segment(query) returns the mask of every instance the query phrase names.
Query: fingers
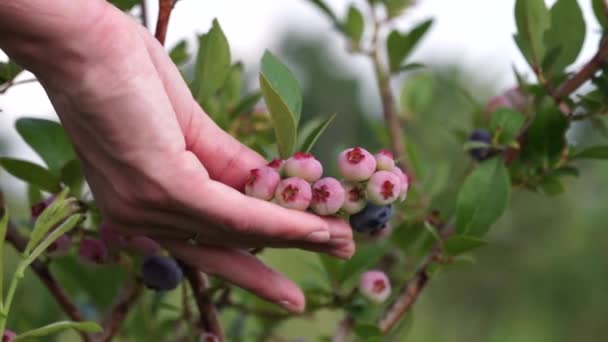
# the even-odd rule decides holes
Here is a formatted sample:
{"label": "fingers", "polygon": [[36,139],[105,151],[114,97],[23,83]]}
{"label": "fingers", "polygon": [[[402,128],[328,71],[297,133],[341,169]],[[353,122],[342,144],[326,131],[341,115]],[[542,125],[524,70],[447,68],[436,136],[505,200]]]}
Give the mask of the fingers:
{"label": "fingers", "polygon": [[206,273],[220,277],[238,286],[248,290],[260,297],[279,304],[290,312],[299,313],[303,312],[305,307],[305,299],[303,293],[293,282],[264,264],[255,257],[245,251],[218,247],[195,246],[173,240],[163,240],[160,242],[176,256],[188,264],[201,270]]}

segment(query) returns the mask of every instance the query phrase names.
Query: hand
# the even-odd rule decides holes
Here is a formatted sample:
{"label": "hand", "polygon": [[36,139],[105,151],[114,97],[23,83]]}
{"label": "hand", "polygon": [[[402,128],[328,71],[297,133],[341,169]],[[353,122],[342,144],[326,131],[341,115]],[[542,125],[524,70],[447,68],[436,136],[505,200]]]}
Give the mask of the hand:
{"label": "hand", "polygon": [[[178,71],[159,44],[144,28],[104,1],[32,0],[0,3],[0,47],[36,75],[47,92],[82,162],[87,180],[105,220],[126,234],[143,234],[155,238],[179,258],[205,272],[222,277],[294,312],[304,309],[304,296],[295,284],[265,265],[243,249],[257,247],[301,248],[347,258],[355,252],[351,229],[342,220],[331,218],[325,219],[306,213],[285,209],[271,203],[247,197],[240,192],[251,169],[265,163],[262,158],[217,127],[196,103]],[[196,234],[202,245],[189,245],[186,240]]]}

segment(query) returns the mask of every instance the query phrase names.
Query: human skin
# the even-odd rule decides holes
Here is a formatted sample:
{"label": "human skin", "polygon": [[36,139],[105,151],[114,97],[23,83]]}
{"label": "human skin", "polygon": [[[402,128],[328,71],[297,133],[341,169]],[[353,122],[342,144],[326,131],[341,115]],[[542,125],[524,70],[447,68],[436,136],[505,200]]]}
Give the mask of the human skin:
{"label": "human skin", "polygon": [[[80,159],[87,179],[104,219],[123,234],[149,236],[161,243],[177,257],[207,273],[221,277],[293,312],[301,312],[305,305],[304,295],[295,284],[248,253],[246,248],[265,247],[298,248],[348,258],[355,252],[351,229],[344,221],[333,218],[323,218],[307,213],[286,209],[274,204],[245,196],[241,192],[251,169],[265,165],[264,159],[220,129],[196,103],[182,77],[161,46],[146,29],[103,0],[12,0],[0,2],[0,48],[17,62],[35,74],[51,100]],[[195,235],[200,244],[192,245],[187,240]]]}

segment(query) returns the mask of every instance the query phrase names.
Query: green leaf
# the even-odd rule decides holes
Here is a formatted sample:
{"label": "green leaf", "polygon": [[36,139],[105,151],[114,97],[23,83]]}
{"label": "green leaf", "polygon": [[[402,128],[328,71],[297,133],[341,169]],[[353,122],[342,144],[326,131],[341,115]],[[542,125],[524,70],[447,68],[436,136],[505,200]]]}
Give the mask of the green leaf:
{"label": "green leaf", "polygon": [[14,341],[19,341],[25,339],[45,336],[65,330],[69,329],[73,329],[85,332],[92,333],[98,333],[104,330],[96,323],[91,321],[83,322],[78,322],[62,321],[58,322],[52,323],[43,327],[31,330],[27,332],[20,334],[16,337]]}
{"label": "green leaf", "polygon": [[36,204],[41,202],[44,198],[42,193],[40,189],[32,184],[28,184],[27,188],[27,192],[28,202],[30,206],[30,207]]}
{"label": "green leaf", "polygon": [[208,33],[204,34],[199,37],[199,48],[195,64],[195,72],[192,86],[193,94],[198,103],[204,106],[206,101],[220,89],[226,80],[229,74],[231,66],[231,56],[228,42],[216,18],[214,19],[212,26]]}
{"label": "green leaf", "polygon": [[360,338],[366,341],[370,341],[368,340],[373,339],[379,338],[383,335],[379,327],[375,325],[369,324],[358,324],[354,326],[353,330],[356,335]]}
{"label": "green leaf", "polygon": [[[553,51],[557,50],[557,57],[553,57],[555,60],[542,72],[548,75],[553,76],[561,72],[568,66],[574,62],[582,49],[586,32],[586,24],[580,7],[578,1],[574,0],[558,0],[550,11],[550,19],[551,25],[544,35],[544,44],[547,51]],[[551,55],[548,53],[545,59]]]}
{"label": "green leaf", "polygon": [[402,14],[402,12],[406,9],[412,4],[412,0],[382,0],[384,1],[387,12],[387,14],[389,18],[393,18],[398,16]]}
{"label": "green leaf", "polygon": [[410,78],[404,83],[400,97],[401,110],[411,114],[424,112],[429,107],[432,102],[435,89],[435,81],[431,75],[427,73],[422,73]]}
{"label": "green leaf", "polygon": [[336,113],[325,119],[317,121],[310,131],[307,136],[300,135],[302,138],[302,142],[297,150],[303,152],[310,152],[320,137],[332,122],[335,118],[337,114]]}
{"label": "green leaf", "polygon": [[412,62],[401,66],[399,68],[397,71],[400,72],[405,72],[417,70],[427,67],[424,64],[416,62]]}
{"label": "green leaf", "polygon": [[539,108],[532,123],[528,129],[526,136],[526,141],[522,148],[522,159],[533,165],[548,166],[552,166],[559,161],[563,150],[566,146],[565,134],[569,126],[569,122],[555,106],[547,100],[547,103]]}
{"label": "green leaf", "polygon": [[37,258],[55,241],[62,235],[67,233],[75,227],[81,220],[83,216],[80,214],[75,214],[66,219],[61,225],[52,231],[50,233],[30,254],[25,261],[28,266]]}
{"label": "green leaf", "polygon": [[7,208],[0,208],[3,212],[3,216],[0,220],[0,309],[4,310],[3,309],[4,303],[3,280],[3,276],[4,254],[3,250],[6,234],[8,227],[9,212]]}
{"label": "green leaf", "polygon": [[242,98],[230,113],[230,118],[235,118],[243,114],[250,112],[254,107],[258,103],[262,96],[261,92],[256,91]]}
{"label": "green leaf", "polygon": [[65,200],[69,189],[64,189],[39,216],[36,221],[33,229],[30,235],[28,243],[22,255],[28,255],[36,246],[43,237],[60,222],[62,221],[72,212],[74,200]]}
{"label": "green leaf", "polygon": [[359,248],[352,258],[341,265],[339,276],[337,279],[339,283],[343,286],[347,285],[350,281],[358,279],[359,275],[365,270],[376,264],[385,253],[386,249],[385,245],[372,244],[370,245],[365,245]]}
{"label": "green leaf", "polygon": [[110,0],[110,2],[118,8],[123,11],[126,11],[131,9],[141,1],[139,0]]}
{"label": "green leaf", "polygon": [[272,118],[279,152],[281,158],[286,159],[292,154],[297,140],[297,129],[302,106],[302,97],[300,88],[295,78],[286,66],[281,63],[272,53],[266,51],[261,61],[260,84],[263,96]]}
{"label": "green leaf", "polygon": [[334,288],[340,285],[338,282],[338,278],[341,273],[341,263],[336,259],[332,257],[326,256],[328,255],[319,254],[319,258],[320,260],[328,280],[332,288]]}
{"label": "green leaf", "polygon": [[524,115],[511,109],[502,107],[498,109],[491,114],[490,127],[491,131],[497,133],[497,140],[499,144],[505,145],[515,140],[526,119]]}
{"label": "green leaf", "polygon": [[570,166],[563,166],[553,171],[552,174],[553,175],[557,177],[564,177],[569,176],[577,178],[579,177],[580,173],[578,169],[574,167]]}
{"label": "green leaf", "polygon": [[461,235],[467,235],[473,237],[481,237],[486,233],[494,222],[498,220],[506,208],[509,199],[510,191],[510,178],[507,170],[500,158],[494,158],[480,164],[466,179],[458,194],[456,214],[456,231]]}
{"label": "green leaf", "polygon": [[229,75],[224,85],[221,90],[222,99],[226,104],[231,105],[235,103],[240,99],[244,84],[243,79],[243,64],[239,62],[234,64],[231,66]]}
{"label": "green leaf", "polygon": [[595,16],[597,20],[600,25],[604,30],[608,30],[608,13],[606,12],[606,8],[604,4],[604,0],[592,0],[592,5]]}
{"label": "green leaf", "polygon": [[10,174],[28,183],[36,186],[43,190],[50,192],[56,192],[60,190],[60,184],[59,179],[48,170],[41,166],[27,161],[5,157],[1,157],[0,160],[0,165]]}
{"label": "green leaf", "polygon": [[562,183],[558,177],[554,176],[546,176],[538,185],[538,189],[544,194],[548,196],[556,196],[564,193],[565,189]]}
{"label": "green leaf", "polygon": [[543,37],[546,30],[550,25],[550,15],[544,0],[517,0],[515,6],[515,16],[517,29],[518,31],[515,39],[522,53],[532,67],[539,66],[545,54],[545,48],[543,42]]}
{"label": "green leaf", "polygon": [[177,44],[170,50],[169,55],[173,62],[178,66],[180,66],[184,64],[190,59],[190,55],[188,52],[188,43],[186,40],[182,40]]}
{"label": "green leaf", "polygon": [[19,65],[11,61],[7,62],[0,62],[0,85],[11,81],[17,77],[19,73],[24,70],[19,66]]}
{"label": "green leaf", "polygon": [[360,11],[353,5],[351,5],[348,11],[346,20],[344,24],[344,30],[348,37],[358,46],[361,40],[364,29],[364,18]]}
{"label": "green leaf", "polygon": [[399,71],[401,64],[408,56],[427,32],[434,22],[431,18],[419,24],[406,34],[402,34],[396,30],[391,31],[387,39],[387,49],[389,60],[390,71],[395,72]]}
{"label": "green leaf", "polygon": [[608,159],[608,146],[604,145],[599,146],[595,146],[587,148],[575,153],[570,159]]}
{"label": "green leaf", "polygon": [[61,170],[61,174],[60,179],[66,186],[70,188],[73,195],[78,197],[82,188],[84,181],[84,176],[79,159],[73,159],[64,165],[64,166]]}
{"label": "green leaf", "polygon": [[72,146],[64,131],[63,127],[57,122],[49,120],[32,118],[24,118],[17,120],[15,125],[17,130],[21,136],[26,142],[42,159],[46,164],[51,172],[59,178],[62,168],[69,162],[77,157]]}
{"label": "green leaf", "polygon": [[443,250],[450,255],[455,256],[467,252],[484,245],[488,243],[487,242],[478,238],[469,236],[459,235],[458,236],[454,236],[448,239],[443,242]]}
{"label": "green leaf", "polygon": [[329,17],[334,24],[339,25],[339,21],[337,17],[331,9],[326,5],[324,1],[320,0],[308,0]]}

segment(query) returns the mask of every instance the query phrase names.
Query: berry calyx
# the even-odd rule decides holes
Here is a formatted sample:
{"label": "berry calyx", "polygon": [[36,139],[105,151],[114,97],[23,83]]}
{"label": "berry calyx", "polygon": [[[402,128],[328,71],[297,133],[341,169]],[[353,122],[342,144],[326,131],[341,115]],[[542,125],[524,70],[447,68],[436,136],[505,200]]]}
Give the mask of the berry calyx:
{"label": "berry calyx", "polygon": [[371,203],[378,205],[385,205],[393,202],[398,198],[401,193],[401,181],[395,173],[387,171],[378,171],[372,175],[367,185],[366,190],[367,197]]}
{"label": "berry calyx", "polygon": [[376,160],[373,155],[363,148],[355,147],[342,151],[338,158],[338,168],[341,175],[345,180],[352,181],[366,181],[376,170]]}
{"label": "berry calyx", "polygon": [[312,196],[311,207],[316,214],[323,215],[332,215],[338,212],[342,206],[345,200],[345,191],[339,181],[331,177],[327,177],[319,180],[312,185]]}
{"label": "berry calyx", "polygon": [[355,214],[361,211],[365,207],[366,203],[366,198],[364,185],[359,183],[347,182],[343,182],[342,185],[345,191],[345,200],[343,204],[342,208],[346,213],[351,214]]}
{"label": "berry calyx", "polygon": [[278,204],[289,209],[306,210],[310,205],[312,198],[312,193],[310,184],[303,179],[295,177],[291,177],[281,181],[277,187],[275,193],[275,199]]}
{"label": "berry calyx", "polygon": [[360,278],[359,289],[362,295],[373,302],[380,303],[384,302],[390,295],[391,291],[391,286],[390,281],[385,273],[381,271],[377,270],[372,270],[363,273]]}

